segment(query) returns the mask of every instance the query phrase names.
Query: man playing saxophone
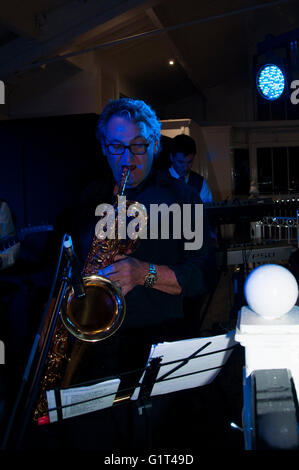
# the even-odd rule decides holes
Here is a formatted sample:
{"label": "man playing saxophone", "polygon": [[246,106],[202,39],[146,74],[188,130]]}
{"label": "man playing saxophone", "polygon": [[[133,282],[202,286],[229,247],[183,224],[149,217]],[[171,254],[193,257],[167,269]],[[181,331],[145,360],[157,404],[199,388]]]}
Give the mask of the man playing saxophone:
{"label": "man playing saxophone", "polygon": [[[185,249],[184,226],[179,235],[170,227],[169,238],[153,235],[152,227],[148,227],[147,237],[142,238],[135,252],[128,255],[117,255],[112,264],[100,270],[99,274],[104,276],[115,282],[122,289],[126,303],[126,315],[120,330],[112,337],[102,343],[118,341],[133,345],[134,351],[138,342],[144,351],[143,361],[148,353],[150,345],[156,342],[182,338],[198,332],[188,332],[184,323],[182,303],[184,296],[201,295],[207,291],[212,274],[213,259],[208,226],[205,219],[203,224],[196,219],[197,230],[202,229],[203,235],[202,246],[197,249]],[[174,204],[183,210],[185,206],[189,207],[194,218],[194,210],[201,202],[199,195],[190,187],[183,182],[172,178],[167,172],[156,170],[153,166],[154,160],[160,149],[160,124],[155,113],[147,104],[140,100],[124,98],[111,102],[106,106],[99,118],[97,126],[97,137],[100,142],[103,154],[109,166],[101,181],[95,181],[84,195],[80,209],[79,226],[79,250],[82,260],[86,259],[95,231],[97,220],[95,209],[102,201],[110,201],[113,194],[116,194],[124,167],[130,168],[130,174],[125,193],[127,199],[143,204],[150,215],[152,205],[162,205],[169,207]],[[130,347],[126,347],[125,360]],[[159,224],[165,219],[162,213]]]}
{"label": "man playing saxophone", "polygon": [[[198,193],[183,182],[172,178],[167,171],[159,171],[154,168],[154,160],[160,149],[160,124],[154,111],[147,104],[140,100],[123,98],[112,102],[106,106],[99,118],[97,125],[97,137],[100,142],[103,155],[108,166],[99,179],[92,183],[82,197],[77,224],[77,231],[74,231],[78,255],[84,263],[95,235],[95,228],[97,224],[96,209],[103,202],[110,201],[118,192],[124,168],[131,170],[124,194],[128,201],[137,201],[144,206],[150,215],[153,204],[157,206],[170,207],[175,204],[177,209],[189,209],[194,231],[202,230],[202,243],[198,246],[187,245],[191,249],[186,249],[186,232],[183,227],[186,220],[183,216],[179,224],[174,224],[175,214],[170,214],[170,222],[169,236],[161,236],[165,214],[161,213],[158,219],[158,227],[151,227],[151,219],[145,235],[133,253],[117,254],[112,263],[99,269],[98,274],[107,278],[114,282],[121,288],[126,304],[126,315],[118,331],[104,340],[92,344],[84,369],[88,378],[101,378],[139,369],[139,376],[133,380],[136,385],[140,376],[140,370],[145,367],[151,345],[158,342],[178,340],[199,335],[198,331],[190,330],[184,321],[183,306],[183,296],[195,296],[205,293],[209,288],[213,273],[213,257],[209,228],[204,215],[200,222],[195,216],[196,208],[202,205]],[[78,441],[73,440],[74,445],[82,446],[82,432]],[[89,447],[95,434],[87,438]],[[105,439],[108,432],[102,421],[105,431]],[[88,416],[82,419],[88,420],[93,418]],[[112,419],[107,418],[109,427]],[[105,419],[103,411],[100,419]],[[72,423],[71,433],[75,430]],[[107,410],[107,415],[114,412]]]}

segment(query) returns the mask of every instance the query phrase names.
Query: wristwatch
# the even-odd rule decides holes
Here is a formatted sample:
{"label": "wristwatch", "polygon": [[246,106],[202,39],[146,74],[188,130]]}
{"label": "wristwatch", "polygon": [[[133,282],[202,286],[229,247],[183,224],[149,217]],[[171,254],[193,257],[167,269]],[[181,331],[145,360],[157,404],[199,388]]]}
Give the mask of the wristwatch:
{"label": "wristwatch", "polygon": [[156,266],[153,264],[149,264],[149,271],[145,277],[144,287],[153,287],[154,285],[157,281],[157,273]]}

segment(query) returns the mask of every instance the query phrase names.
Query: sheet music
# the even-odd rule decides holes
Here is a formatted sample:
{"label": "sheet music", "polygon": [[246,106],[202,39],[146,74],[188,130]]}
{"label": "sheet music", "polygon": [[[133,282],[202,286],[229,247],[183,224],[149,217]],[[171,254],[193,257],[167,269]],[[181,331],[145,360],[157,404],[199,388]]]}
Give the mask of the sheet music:
{"label": "sheet music", "polygon": [[[234,330],[224,335],[184,340],[175,342],[164,342],[153,346],[150,354],[149,361],[154,358],[161,357],[162,360],[156,382],[152,390],[151,396],[159,395],[181,390],[200,386],[208,384],[212,382],[218,374],[221,368],[227,361],[232,351],[232,347],[238,344],[234,338],[235,332]],[[197,352],[195,351],[199,351],[194,358],[190,358]],[[189,358],[190,359],[187,363],[183,362]],[[161,382],[158,381],[163,378]]]}
{"label": "sheet music", "polygon": [[[112,406],[120,383],[120,379],[114,379],[88,386],[78,387],[60,390],[61,401],[62,409],[62,415],[63,419],[84,414],[106,408]],[[54,391],[52,390],[47,393],[48,405],[49,409],[57,407],[56,403]],[[57,421],[58,417],[55,409],[49,412],[50,423],[51,422]]]}

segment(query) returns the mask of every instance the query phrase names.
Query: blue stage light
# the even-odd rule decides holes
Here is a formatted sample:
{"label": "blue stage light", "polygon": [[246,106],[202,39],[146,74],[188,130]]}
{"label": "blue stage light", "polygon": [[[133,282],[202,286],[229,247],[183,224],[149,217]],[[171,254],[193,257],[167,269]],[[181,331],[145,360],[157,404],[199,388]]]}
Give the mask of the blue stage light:
{"label": "blue stage light", "polygon": [[279,98],[282,94],[284,90],[285,86],[285,77],[283,71],[277,65],[273,64],[267,64],[262,66],[258,72],[256,80],[257,88],[260,93],[262,97],[268,100],[275,100]]}

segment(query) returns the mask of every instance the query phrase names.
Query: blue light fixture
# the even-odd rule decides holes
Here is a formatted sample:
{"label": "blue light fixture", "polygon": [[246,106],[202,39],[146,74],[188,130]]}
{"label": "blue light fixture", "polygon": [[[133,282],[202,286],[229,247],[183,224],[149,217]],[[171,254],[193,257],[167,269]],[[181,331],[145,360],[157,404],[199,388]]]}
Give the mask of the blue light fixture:
{"label": "blue light fixture", "polygon": [[264,64],[259,70],[257,74],[256,81],[257,88],[262,97],[268,100],[272,101],[278,99],[282,94],[284,90],[286,81],[285,76],[281,68],[274,64]]}

